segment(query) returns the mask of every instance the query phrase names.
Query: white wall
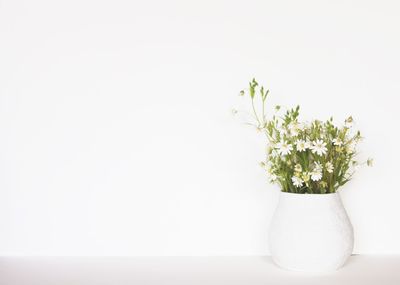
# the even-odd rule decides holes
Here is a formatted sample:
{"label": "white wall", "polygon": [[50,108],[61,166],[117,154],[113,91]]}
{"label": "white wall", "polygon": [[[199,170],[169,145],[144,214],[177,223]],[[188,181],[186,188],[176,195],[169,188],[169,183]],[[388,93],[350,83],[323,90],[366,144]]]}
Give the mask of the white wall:
{"label": "white wall", "polygon": [[46,1],[0,0],[0,255],[222,255],[267,254],[267,227],[277,201],[278,189],[270,185],[258,163],[264,155],[264,139],[231,116],[230,109],[236,106],[238,93],[254,75],[271,89],[271,106],[278,103],[288,106],[301,104],[305,118],[327,118],[333,114],[339,122],[352,113],[366,138],[362,148],[362,155],[375,157],[375,168],[361,170],[341,195],[356,229],[356,253],[400,253],[399,122],[400,70],[399,5],[396,1],[99,1],[92,0]]}

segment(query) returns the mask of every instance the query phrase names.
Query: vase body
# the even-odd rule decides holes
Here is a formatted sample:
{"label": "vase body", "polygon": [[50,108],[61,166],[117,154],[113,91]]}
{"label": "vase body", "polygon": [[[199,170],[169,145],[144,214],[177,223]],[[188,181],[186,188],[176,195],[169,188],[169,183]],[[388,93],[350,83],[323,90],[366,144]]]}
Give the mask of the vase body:
{"label": "vase body", "polygon": [[350,256],[353,250],[354,238],[352,225],[344,208],[338,193],[324,194],[298,194],[281,192],[278,205],[271,223],[269,235],[269,241],[270,249],[273,261],[279,266],[285,269],[301,271],[316,272],[324,272],[336,270],[342,266]]}

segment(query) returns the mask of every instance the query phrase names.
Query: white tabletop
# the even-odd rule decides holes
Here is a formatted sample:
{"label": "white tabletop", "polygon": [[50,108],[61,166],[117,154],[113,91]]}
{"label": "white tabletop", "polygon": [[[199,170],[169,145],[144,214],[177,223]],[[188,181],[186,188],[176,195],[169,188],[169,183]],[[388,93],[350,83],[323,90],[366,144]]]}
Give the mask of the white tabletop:
{"label": "white tabletop", "polygon": [[327,284],[359,284],[400,285],[400,256],[352,256],[344,268],[332,273],[322,274],[311,274],[287,271],[277,268],[271,261],[269,257],[248,257],[0,257],[0,284],[9,285],[67,285],[87,285],[94,284],[98,285],[109,284],[117,285],[128,284],[148,285],[157,284],[193,285],[198,284],[210,285],[215,284],[243,285],[272,284],[276,285],[283,284],[287,285],[294,284],[320,285]]}

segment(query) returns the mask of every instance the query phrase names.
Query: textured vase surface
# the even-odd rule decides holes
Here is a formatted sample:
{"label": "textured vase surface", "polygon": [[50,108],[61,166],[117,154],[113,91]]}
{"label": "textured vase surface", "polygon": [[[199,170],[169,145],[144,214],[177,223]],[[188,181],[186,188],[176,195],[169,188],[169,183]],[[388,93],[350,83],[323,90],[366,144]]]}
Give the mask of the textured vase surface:
{"label": "textured vase surface", "polygon": [[270,249],[273,261],[279,266],[285,269],[291,270],[313,272],[322,272],[333,271],[343,266],[352,253],[354,241],[353,230],[351,223],[341,201],[340,197],[338,193],[326,194],[298,194],[281,192],[278,205],[271,223],[269,235],[269,241]]}

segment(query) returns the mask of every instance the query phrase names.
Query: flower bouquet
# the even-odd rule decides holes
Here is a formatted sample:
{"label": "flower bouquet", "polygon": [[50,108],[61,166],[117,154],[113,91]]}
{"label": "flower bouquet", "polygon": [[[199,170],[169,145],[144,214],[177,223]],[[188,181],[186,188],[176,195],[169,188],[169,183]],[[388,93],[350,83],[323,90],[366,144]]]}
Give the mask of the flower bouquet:
{"label": "flower bouquet", "polygon": [[[360,131],[352,130],[353,120],[351,116],[346,119],[343,126],[339,127],[334,124],[333,117],[325,121],[315,120],[308,122],[299,121],[299,106],[288,110],[280,115],[281,106],[275,106],[275,111],[271,118],[267,119],[265,112],[266,100],[269,94],[269,90],[265,90],[263,86],[260,87],[254,78],[249,84],[249,88],[240,92],[241,97],[248,94],[251,100],[252,108],[255,121],[253,125],[267,137],[267,149],[266,160],[260,163],[268,173],[270,182],[278,184],[283,192],[316,194],[335,193],[338,189],[349,181],[358,167],[363,164],[372,165],[372,159],[359,163],[356,159],[356,148],[362,137]],[[256,111],[255,103],[258,99],[261,103],[261,111]]]}

